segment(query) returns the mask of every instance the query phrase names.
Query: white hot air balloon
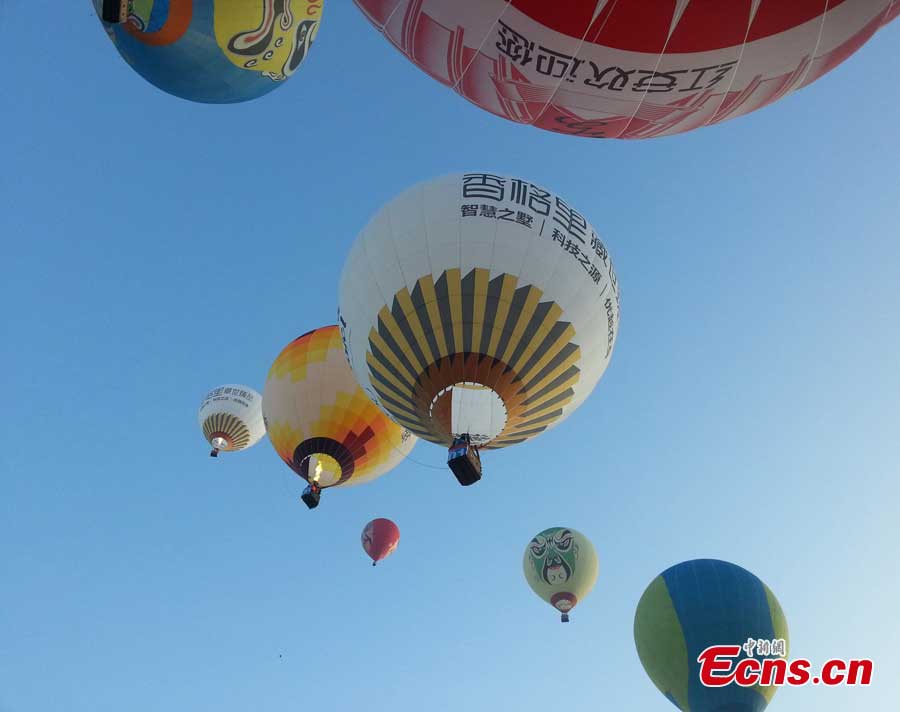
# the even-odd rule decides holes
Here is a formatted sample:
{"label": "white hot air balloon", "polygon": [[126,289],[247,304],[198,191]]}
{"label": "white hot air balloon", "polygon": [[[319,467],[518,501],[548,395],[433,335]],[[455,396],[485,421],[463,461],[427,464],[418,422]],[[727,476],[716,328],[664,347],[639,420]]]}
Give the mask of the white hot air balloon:
{"label": "white hot air balloon", "polygon": [[199,410],[198,421],[205,437],[212,448],[210,455],[217,458],[219,451],[234,451],[246,449],[257,443],[266,433],[262,411],[262,398],[260,394],[248,386],[228,384],[212,390],[204,398]]}
{"label": "white hot air balloon", "polygon": [[610,256],[591,224],[559,195],[525,180],[485,172],[442,177],[412,187],[381,209],[359,235],[346,262],[340,283],[339,314],[344,344],[356,378],[369,395],[393,420],[423,439],[446,445],[467,434],[478,447],[499,448],[520,443],[563,421],[590,394],[609,364],[619,326],[619,291]]}

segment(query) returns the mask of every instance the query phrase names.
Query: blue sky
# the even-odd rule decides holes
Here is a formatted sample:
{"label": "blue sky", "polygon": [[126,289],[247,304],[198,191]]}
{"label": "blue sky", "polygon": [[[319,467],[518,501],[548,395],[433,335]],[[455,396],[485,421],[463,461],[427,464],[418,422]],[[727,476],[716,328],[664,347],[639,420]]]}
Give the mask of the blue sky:
{"label": "blue sky", "polygon": [[[775,591],[788,617],[795,657],[873,657],[876,679],[871,689],[782,689],[771,710],[896,710],[898,487],[900,192],[900,98],[893,79],[900,23],[882,31],[859,54],[818,83],[762,112],[688,135],[642,142],[587,141],[517,126],[485,114],[421,74],[378,36],[349,2],[330,2],[311,58],[287,85],[258,101],[236,106],[202,106],[174,99],[145,84],[120,60],[86,2],[0,5],[0,37],[5,49],[0,225],[3,312],[0,358],[6,416],[0,458],[4,491],[0,503],[0,712],[352,710],[671,710],[643,673],[632,640],[633,609],[650,579],[675,562],[698,557],[726,558],[755,572]],[[247,453],[211,460],[194,418],[203,393],[222,382],[244,382],[261,390],[269,364],[292,337],[335,320],[339,271],[355,236],[378,207],[414,182],[463,169],[519,174],[561,193],[602,231],[623,289],[621,331],[610,368],[591,398],[562,426],[525,445],[485,455],[486,478],[474,488],[459,488],[435,446],[420,442],[407,462],[374,484],[331,493],[314,513],[299,503],[300,483],[265,441]],[[592,538],[600,559],[599,583],[566,625],[524,584],[520,558],[531,535],[551,525],[573,526]],[[399,550],[374,570],[359,546],[360,528],[376,515],[393,518],[402,529]]]}

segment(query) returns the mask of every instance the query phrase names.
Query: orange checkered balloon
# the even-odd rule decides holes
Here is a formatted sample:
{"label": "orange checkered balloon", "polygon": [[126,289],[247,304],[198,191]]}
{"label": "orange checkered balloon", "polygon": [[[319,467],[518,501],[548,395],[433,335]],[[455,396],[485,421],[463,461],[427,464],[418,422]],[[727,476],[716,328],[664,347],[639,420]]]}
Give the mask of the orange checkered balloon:
{"label": "orange checkered balloon", "polygon": [[318,482],[322,488],[354,485],[370,481],[390,471],[412,450],[416,439],[411,433],[393,422],[375,405],[357,383],[344,354],[340,331],[336,325],[313,330],[292,341],[277,357],[268,374],[263,394],[263,414],[271,443],[282,460],[305,480]]}

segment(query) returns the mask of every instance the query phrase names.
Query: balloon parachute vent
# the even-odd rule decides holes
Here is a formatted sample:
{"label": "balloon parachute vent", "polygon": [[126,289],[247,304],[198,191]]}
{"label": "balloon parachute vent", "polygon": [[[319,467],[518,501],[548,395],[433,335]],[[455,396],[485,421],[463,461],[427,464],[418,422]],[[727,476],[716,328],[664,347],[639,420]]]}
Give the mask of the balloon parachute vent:
{"label": "balloon parachute vent", "polygon": [[569,618],[568,614],[564,613],[561,616],[561,622],[564,623],[568,623],[570,619]]}
{"label": "balloon parachute vent", "polygon": [[210,453],[210,457],[218,458],[219,450],[217,449],[212,449]]}

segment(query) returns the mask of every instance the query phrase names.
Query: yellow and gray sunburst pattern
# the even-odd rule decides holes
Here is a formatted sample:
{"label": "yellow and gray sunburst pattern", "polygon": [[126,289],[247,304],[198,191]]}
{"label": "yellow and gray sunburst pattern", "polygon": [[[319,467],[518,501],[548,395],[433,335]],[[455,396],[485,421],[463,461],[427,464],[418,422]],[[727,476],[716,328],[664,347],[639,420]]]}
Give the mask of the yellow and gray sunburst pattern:
{"label": "yellow and gray sunburst pattern", "polygon": [[513,275],[476,268],[464,275],[455,267],[442,272],[436,280],[430,274],[418,279],[411,291],[403,287],[378,313],[377,326],[369,330],[366,360],[371,381],[384,409],[399,423],[421,438],[440,444],[448,444],[453,437],[447,388],[459,383],[475,383],[492,389],[502,400],[507,413],[505,428],[484,447],[499,448],[519,443],[544,431],[561,416],[566,405],[572,400],[579,377],[580,347],[573,342],[576,333],[571,323],[561,320],[563,310],[533,285],[522,283]]}
{"label": "yellow and gray sunburst pattern", "polygon": [[371,400],[357,383],[344,354],[340,332],[337,326],[328,326],[307,333],[291,342],[273,363],[267,378],[263,399],[263,410],[270,441],[281,459],[305,480],[312,479],[316,465],[321,465],[318,475],[322,488],[359,484],[375,479],[396,466],[411,450],[415,441],[411,434],[390,420]]}

